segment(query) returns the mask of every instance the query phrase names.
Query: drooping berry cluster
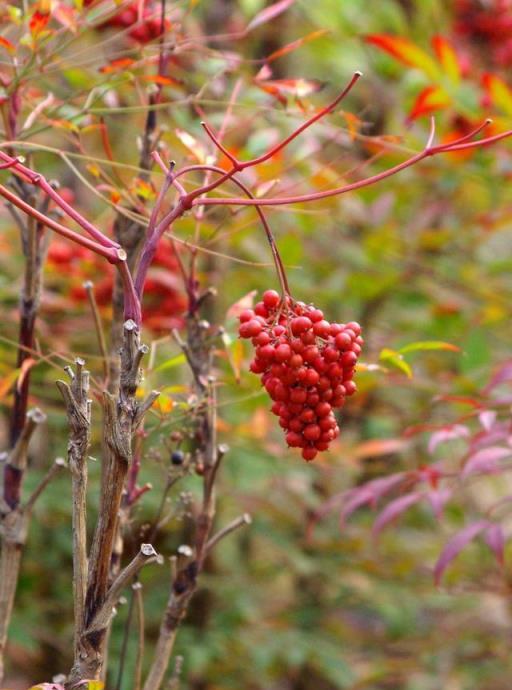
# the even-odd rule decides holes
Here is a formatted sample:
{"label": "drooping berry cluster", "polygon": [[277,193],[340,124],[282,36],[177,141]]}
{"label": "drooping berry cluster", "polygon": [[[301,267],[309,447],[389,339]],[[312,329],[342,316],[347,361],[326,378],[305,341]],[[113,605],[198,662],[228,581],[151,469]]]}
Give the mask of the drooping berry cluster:
{"label": "drooping berry cluster", "polygon": [[345,324],[329,323],[320,309],[290,300],[289,296],[283,300],[277,292],[270,290],[264,293],[263,300],[252,309],[246,309],[240,315],[239,335],[243,338],[250,339],[255,347],[255,356],[250,367],[252,373],[261,374],[262,384],[274,402],[271,409],[279,419],[280,426],[285,430],[288,446],[302,448],[302,457],[309,461],[314,459],[318,452],[327,450],[330,444],[339,435],[339,429],[334,413],[334,409],[343,407],[346,397],[356,392],[356,386],[353,379],[356,364],[363,342],[360,325],[355,322]]}

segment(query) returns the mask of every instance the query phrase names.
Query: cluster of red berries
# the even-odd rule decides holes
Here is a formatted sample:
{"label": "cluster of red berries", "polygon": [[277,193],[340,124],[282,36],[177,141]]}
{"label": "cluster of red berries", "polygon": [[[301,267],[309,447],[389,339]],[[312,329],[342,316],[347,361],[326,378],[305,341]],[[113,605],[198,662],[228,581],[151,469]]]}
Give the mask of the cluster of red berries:
{"label": "cluster of red berries", "polygon": [[482,55],[489,61],[500,67],[509,67],[512,63],[512,16],[510,0],[487,0],[483,2],[479,0],[456,0],[454,5],[455,13],[455,32],[465,38],[470,39],[472,47],[480,48]]}
{"label": "cluster of red berries", "polygon": [[308,461],[313,460],[319,451],[326,451],[330,444],[339,434],[339,428],[334,413],[334,409],[343,407],[346,397],[356,392],[356,386],[353,380],[356,363],[362,347],[361,328],[355,321],[346,324],[328,323],[320,309],[293,301],[288,296],[283,300],[276,291],[271,290],[264,292],[263,299],[252,309],[245,309],[239,316],[240,323],[239,332],[240,337],[250,339],[255,347],[255,356],[250,366],[251,372],[261,375],[262,384],[274,402],[271,409],[279,418],[279,424],[285,430],[288,446],[302,448],[302,457]]}
{"label": "cluster of red berries", "polygon": [[[127,33],[129,37],[140,43],[145,44],[158,38],[169,29],[170,25],[169,21],[165,19],[163,27],[161,22],[160,13],[161,13],[159,3],[153,2],[153,0],[143,0],[142,14],[139,18],[139,1],[137,0],[128,4],[124,4],[122,8],[105,22],[99,25],[99,29],[111,28],[130,29]],[[84,5],[89,6],[93,4],[99,4],[97,0],[84,0]]]}

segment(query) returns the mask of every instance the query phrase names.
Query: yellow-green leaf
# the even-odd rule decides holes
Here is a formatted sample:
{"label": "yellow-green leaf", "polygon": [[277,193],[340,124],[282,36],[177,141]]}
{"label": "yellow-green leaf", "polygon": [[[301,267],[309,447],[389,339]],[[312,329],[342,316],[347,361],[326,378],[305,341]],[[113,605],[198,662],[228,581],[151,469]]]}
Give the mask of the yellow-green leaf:
{"label": "yellow-green leaf", "polygon": [[447,342],[441,341],[417,341],[400,348],[399,353],[403,355],[410,352],[420,351],[441,350],[457,352],[460,352],[460,348],[457,346]]}
{"label": "yellow-green leaf", "polygon": [[386,348],[385,348],[380,352],[379,359],[393,366],[403,372],[408,378],[412,378],[413,374],[412,370],[410,366],[403,358],[402,353]]}

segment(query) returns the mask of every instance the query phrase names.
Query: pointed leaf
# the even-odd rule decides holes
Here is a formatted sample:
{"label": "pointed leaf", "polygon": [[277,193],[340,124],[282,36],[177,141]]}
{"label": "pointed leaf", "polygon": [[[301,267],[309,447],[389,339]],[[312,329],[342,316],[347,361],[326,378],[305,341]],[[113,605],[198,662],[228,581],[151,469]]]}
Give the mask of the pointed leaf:
{"label": "pointed leaf", "polygon": [[492,104],[508,115],[512,115],[512,90],[503,79],[494,74],[485,74],[483,78],[483,84],[485,89]]}
{"label": "pointed leaf", "polygon": [[2,36],[0,36],[0,46],[7,50],[10,54],[14,54],[16,50],[15,46],[9,40]]}
{"label": "pointed leaf", "polygon": [[405,373],[408,378],[413,378],[412,370],[410,366],[403,358],[401,353],[388,348],[384,348],[380,353],[379,358],[380,360],[390,364]]}
{"label": "pointed leaf", "polygon": [[453,493],[452,489],[446,488],[442,488],[429,491],[426,495],[427,499],[429,502],[437,519],[441,518],[444,507],[448,500],[452,497]]}
{"label": "pointed leaf", "polygon": [[443,68],[444,72],[450,81],[457,83],[460,81],[461,75],[461,69],[457,54],[451,42],[447,39],[441,36],[434,36],[432,39],[432,45],[437,57]]}
{"label": "pointed leaf", "polygon": [[385,527],[424,497],[424,493],[414,492],[400,497],[390,502],[382,511],[374,523],[372,530],[372,534],[376,538]]}
{"label": "pointed leaf", "polygon": [[497,412],[493,410],[487,410],[479,413],[479,420],[482,426],[486,431],[490,431],[496,421],[497,416]]}
{"label": "pointed leaf", "polygon": [[447,441],[456,439],[465,438],[470,435],[469,429],[463,425],[456,424],[452,426],[442,429],[433,433],[429,439],[428,450],[431,454],[435,451],[438,445]]}
{"label": "pointed leaf", "polygon": [[439,341],[417,341],[400,348],[399,353],[404,354],[411,352],[437,350],[445,350],[449,351],[460,352],[460,348],[457,346],[447,342]]}
{"label": "pointed leaf", "polygon": [[485,541],[493,552],[500,566],[504,566],[504,557],[505,537],[503,529],[500,524],[492,524],[486,531],[484,535]]}
{"label": "pointed leaf", "polygon": [[429,114],[437,110],[448,107],[451,103],[451,99],[441,87],[437,86],[428,86],[420,92],[409,114],[408,119],[410,121],[414,120],[422,115]]}
{"label": "pointed leaf", "polygon": [[420,69],[431,77],[437,78],[440,74],[440,69],[433,59],[427,53],[417,46],[411,41],[402,37],[383,34],[372,34],[365,37],[366,42],[374,45],[391,55],[406,65]]}
{"label": "pointed leaf", "polygon": [[192,135],[185,131],[180,129],[175,129],[175,134],[185,147],[193,154],[200,164],[204,164],[208,162],[208,154],[204,146],[195,139]]}
{"label": "pointed leaf", "polygon": [[265,8],[255,15],[255,16],[249,23],[246,28],[247,33],[248,32],[261,25],[270,21],[286,10],[292,5],[294,4],[295,0],[281,0]]}
{"label": "pointed leaf", "polygon": [[512,450],[508,448],[496,446],[492,446],[477,452],[468,459],[465,464],[461,476],[463,479],[475,473],[493,473],[499,471],[499,461],[512,455]]}
{"label": "pointed leaf", "polygon": [[320,29],[313,32],[284,46],[270,54],[266,59],[266,62],[269,63],[290,53],[291,52],[296,50],[305,44],[329,33],[328,29]]}
{"label": "pointed leaf", "polygon": [[434,568],[434,577],[436,585],[438,585],[446,569],[453,559],[474,539],[484,530],[491,526],[487,520],[482,520],[477,522],[469,524],[463,529],[454,535],[444,548]]}

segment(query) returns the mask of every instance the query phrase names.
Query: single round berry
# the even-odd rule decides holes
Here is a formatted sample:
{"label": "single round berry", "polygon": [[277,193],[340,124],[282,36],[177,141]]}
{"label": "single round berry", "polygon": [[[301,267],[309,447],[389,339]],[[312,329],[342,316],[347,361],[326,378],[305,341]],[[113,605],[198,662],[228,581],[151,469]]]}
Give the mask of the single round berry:
{"label": "single round berry", "polygon": [[276,308],[279,304],[281,299],[279,293],[274,290],[268,290],[263,293],[263,303],[267,309],[272,309]]}
{"label": "single round berry", "polygon": [[286,440],[287,444],[291,447],[300,447],[302,444],[302,439],[301,435],[297,432],[293,431],[289,431],[286,435]]}
{"label": "single round berry", "polygon": [[307,447],[302,450],[302,456],[306,461],[310,461],[314,459],[318,453],[318,452],[315,447],[310,446],[312,447]]}
{"label": "single round berry", "polygon": [[350,380],[344,382],[344,386],[346,391],[346,395],[349,396],[353,395],[357,390],[357,387],[354,381]]}
{"label": "single round berry", "polygon": [[275,350],[275,357],[276,361],[281,362],[285,362],[289,360],[292,354],[291,348],[287,343],[279,344]]}
{"label": "single round berry", "polygon": [[317,404],[315,408],[315,411],[318,417],[323,417],[329,415],[331,412],[331,406],[328,402],[322,401]]}
{"label": "single round berry", "polygon": [[307,331],[312,327],[312,323],[309,318],[304,316],[300,316],[295,318],[291,320],[290,325],[293,334],[298,335],[303,333]]}
{"label": "single round berry", "polygon": [[321,338],[327,338],[330,334],[330,325],[328,321],[324,320],[320,320],[313,324],[313,331],[315,335]]}
{"label": "single round berry", "polygon": [[303,436],[309,441],[316,441],[320,439],[322,432],[318,424],[308,424],[303,430]]}
{"label": "single round berry", "polygon": [[255,312],[251,309],[245,309],[240,313],[239,318],[240,323],[242,323],[250,321],[255,316]]}
{"label": "single round berry", "polygon": [[345,350],[351,346],[352,342],[350,335],[346,332],[341,332],[336,335],[335,340],[336,347],[340,350]]}
{"label": "single round berry", "polygon": [[180,450],[176,450],[172,452],[171,457],[171,463],[176,466],[179,466],[183,464],[185,457],[184,452]]}

